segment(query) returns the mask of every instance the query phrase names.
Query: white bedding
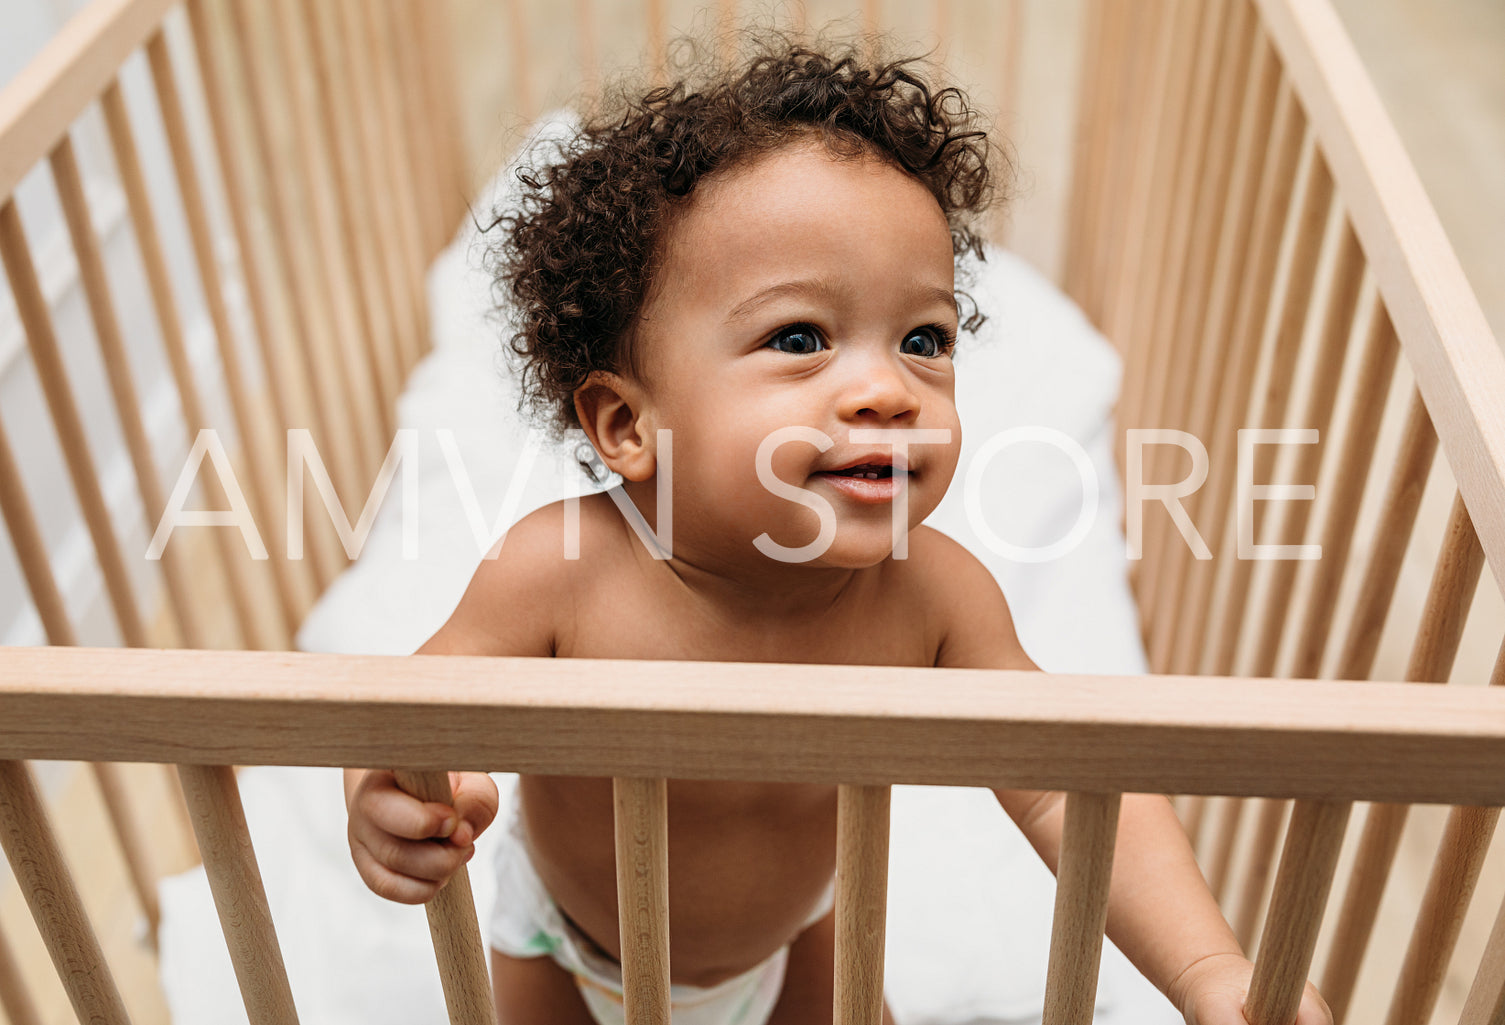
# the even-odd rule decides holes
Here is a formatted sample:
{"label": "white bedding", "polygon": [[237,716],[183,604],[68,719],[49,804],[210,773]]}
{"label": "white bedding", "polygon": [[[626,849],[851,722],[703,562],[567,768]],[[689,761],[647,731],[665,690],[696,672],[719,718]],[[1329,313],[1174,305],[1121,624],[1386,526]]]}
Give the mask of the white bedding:
{"label": "white bedding", "polygon": [[[992,249],[971,294],[989,318],[976,339],[963,337],[958,356],[958,399],[965,435],[961,468],[951,492],[929,522],[967,544],[995,573],[1010,603],[1024,648],[1045,670],[1140,674],[1146,667],[1126,580],[1118,485],[1112,461],[1112,414],[1120,373],[1118,357],[1063,295],[1014,255]],[[412,651],[449,616],[495,527],[570,492],[578,474],[565,451],[545,447],[527,479],[508,491],[529,439],[498,357],[498,327],[488,318],[491,290],[468,230],[433,265],[428,282],[435,349],[412,373],[399,406],[400,424],[418,431],[418,559],[403,559],[397,489],[384,507],[359,561],[330,588],[306,621],[297,641],[304,650],[402,654]],[[1039,1020],[1054,881],[987,791],[899,786],[894,794],[886,991],[901,1025]],[[241,773],[243,799],[301,1017],[305,1025],[443,1022],[442,996],[422,910],[390,904],[365,891],[349,860],[337,771],[260,767]],[[1079,546],[1053,562],[1016,562],[988,550],[966,515],[963,486],[971,461],[990,437],[1019,426],[1049,427],[1080,443],[1096,475],[1102,504]],[[246,1021],[201,868],[162,882],[161,974],[175,1022],[190,1025]],[[1014,546],[1046,546],[1066,536],[1082,507],[1083,487],[1072,461],[1059,449],[1033,442],[1007,449],[980,479],[979,499],[989,530]],[[1129,1025],[1180,1021],[1169,1005],[1111,947],[1104,959],[1098,1021]],[[468,512],[437,431],[448,428],[474,491]],[[471,873],[483,923],[493,897],[493,882],[481,871]],[[476,209],[483,215],[502,192],[485,196]],[[484,848],[472,865],[490,864]],[[542,133],[566,129],[546,121]]]}

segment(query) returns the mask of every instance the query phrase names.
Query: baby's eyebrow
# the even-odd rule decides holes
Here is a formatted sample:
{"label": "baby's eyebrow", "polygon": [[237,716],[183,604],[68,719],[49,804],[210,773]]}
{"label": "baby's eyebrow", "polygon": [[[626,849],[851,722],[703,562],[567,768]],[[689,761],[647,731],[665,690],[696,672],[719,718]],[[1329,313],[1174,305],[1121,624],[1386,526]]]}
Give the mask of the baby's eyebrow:
{"label": "baby's eyebrow", "polygon": [[[734,307],[725,318],[728,323],[745,319],[772,300],[786,295],[803,296],[834,301],[840,291],[830,280],[821,278],[780,282],[760,290]],[[956,298],[954,290],[932,285],[920,285],[916,284],[910,294],[911,301],[918,305],[943,304],[954,307]]]}

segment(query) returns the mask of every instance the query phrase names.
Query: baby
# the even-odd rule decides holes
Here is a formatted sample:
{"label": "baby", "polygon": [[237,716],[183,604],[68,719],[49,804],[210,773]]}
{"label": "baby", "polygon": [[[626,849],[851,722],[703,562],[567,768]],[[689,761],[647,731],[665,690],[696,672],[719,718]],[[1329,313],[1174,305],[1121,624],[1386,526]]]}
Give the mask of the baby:
{"label": "baby", "polygon": [[[455,612],[420,653],[1037,669],[1018,644],[1006,601],[990,573],[960,545],[922,524],[952,482],[961,442],[952,354],[959,324],[956,258],[982,248],[970,225],[993,194],[992,150],[977,113],[958,90],[932,88],[915,63],[773,38],[739,69],[652,91],[590,120],[553,164],[518,175],[529,189],[519,210],[500,217],[499,272],[522,314],[513,342],[533,402],[561,430],[581,429],[619,491],[542,508],[512,527],[495,560],[482,562]],[[835,786],[674,781],[669,786],[672,998],[676,1023],[807,1025],[832,1020]],[[506,814],[491,967],[502,1025],[622,1022],[611,780],[525,775]],[[1180,825],[1162,796],[1124,796],[1107,923],[1111,938],[1193,1024],[1238,1025],[1252,970],[1204,884]],[[498,789],[485,773],[456,773],[452,806],[421,802],[396,788],[392,772],[350,770],[345,777],[352,858],[370,889],[396,902],[423,903],[474,853],[474,841],[498,813]],[[997,790],[997,799],[1052,868],[1061,842],[1063,794]],[[1308,985],[1299,1025],[1331,1022],[1320,996]]]}

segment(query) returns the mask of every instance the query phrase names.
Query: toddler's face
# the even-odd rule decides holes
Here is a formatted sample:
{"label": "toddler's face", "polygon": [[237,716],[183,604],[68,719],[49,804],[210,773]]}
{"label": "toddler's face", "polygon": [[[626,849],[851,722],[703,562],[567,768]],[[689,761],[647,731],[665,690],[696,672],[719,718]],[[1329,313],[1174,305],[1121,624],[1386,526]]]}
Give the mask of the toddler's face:
{"label": "toddler's face", "polygon": [[[807,440],[791,440],[774,448],[770,467],[778,480],[826,499],[835,511],[836,538],[816,564],[852,567],[876,564],[894,549],[894,501],[907,502],[905,529],[916,525],[937,506],[955,471],[960,444],[950,347],[957,331],[952,240],[940,206],[921,183],[876,158],[837,159],[814,140],[789,146],[701,184],[673,231],[639,328],[639,359],[646,396],[643,427],[673,429],[674,545],[740,549],[750,559],[764,558],[752,544],[761,533],[788,549],[815,541],[821,524],[818,512],[773,493],[757,471],[758,451],[775,431],[790,427],[814,428],[834,442],[825,452]],[[907,473],[893,467],[895,429],[950,431],[950,442],[910,445]],[[884,440],[852,438],[852,430],[882,431]]]}

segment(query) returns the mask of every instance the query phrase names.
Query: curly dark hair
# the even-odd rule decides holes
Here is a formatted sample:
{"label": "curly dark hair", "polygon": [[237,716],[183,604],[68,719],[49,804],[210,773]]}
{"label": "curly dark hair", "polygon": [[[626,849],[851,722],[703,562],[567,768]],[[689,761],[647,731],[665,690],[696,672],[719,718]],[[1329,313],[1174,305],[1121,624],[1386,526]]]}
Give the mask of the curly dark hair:
{"label": "curly dark hair", "polygon": [[[888,41],[870,35],[844,42],[804,41],[780,31],[743,32],[741,63],[696,56],[676,82],[647,90],[619,83],[567,142],[555,143],[545,160],[536,151],[516,173],[524,188],[520,205],[494,213],[487,259],[500,299],[514,308],[510,349],[520,359],[524,402],[559,433],[578,426],[572,395],[593,370],[632,371],[635,324],[648,295],[672,219],[705,176],[727,171],[808,135],[818,138],[838,157],[876,156],[903,170],[928,188],[948,221],[955,254],[982,257],[982,241],[972,226],[1001,190],[991,163],[1011,171],[1007,156],[989,140],[983,117],[959,88],[931,84],[938,72],[921,57],[881,58]],[[682,36],[675,51],[695,53],[707,48]],[[974,307],[961,326],[972,332],[983,320]]]}

